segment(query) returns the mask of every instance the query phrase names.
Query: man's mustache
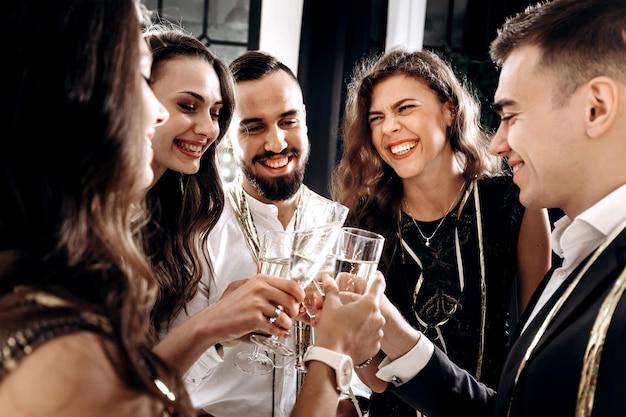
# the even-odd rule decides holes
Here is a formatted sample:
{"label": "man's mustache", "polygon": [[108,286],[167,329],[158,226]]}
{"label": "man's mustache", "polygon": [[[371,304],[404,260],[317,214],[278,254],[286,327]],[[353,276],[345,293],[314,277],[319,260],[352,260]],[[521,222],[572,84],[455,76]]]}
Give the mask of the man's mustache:
{"label": "man's mustache", "polygon": [[262,160],[271,158],[279,155],[289,157],[299,157],[301,152],[295,149],[286,149],[278,153],[272,152],[270,151],[260,155],[255,156],[252,161],[253,163],[258,162]]}

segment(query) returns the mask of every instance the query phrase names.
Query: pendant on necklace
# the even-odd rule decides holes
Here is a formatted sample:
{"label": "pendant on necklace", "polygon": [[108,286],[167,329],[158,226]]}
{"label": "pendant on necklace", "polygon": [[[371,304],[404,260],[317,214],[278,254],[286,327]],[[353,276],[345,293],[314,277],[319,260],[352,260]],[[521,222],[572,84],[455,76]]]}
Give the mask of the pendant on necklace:
{"label": "pendant on necklace", "polygon": [[450,212],[454,204],[464,188],[466,184],[464,181],[461,185],[461,187],[452,201],[450,205],[433,232],[430,236],[425,236],[419,227],[415,219],[410,212],[408,205],[404,197],[402,201],[407,208],[406,212],[409,216],[413,222],[417,230],[420,235],[425,241],[425,246],[430,248],[430,240],[433,238],[440,228]]}

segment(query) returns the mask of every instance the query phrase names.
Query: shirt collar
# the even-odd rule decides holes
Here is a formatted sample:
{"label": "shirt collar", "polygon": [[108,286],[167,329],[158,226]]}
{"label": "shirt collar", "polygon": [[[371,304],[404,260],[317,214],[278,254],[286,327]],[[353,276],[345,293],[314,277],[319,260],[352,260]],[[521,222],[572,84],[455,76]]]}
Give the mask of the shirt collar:
{"label": "shirt collar", "polygon": [[[555,226],[551,238],[551,244],[554,252],[562,258],[567,258],[571,249],[576,246],[585,245],[591,251],[597,247],[616,227],[626,219],[626,184],[619,187],[582,213],[573,220],[565,215],[555,222]],[[615,209],[620,207],[624,210]]]}

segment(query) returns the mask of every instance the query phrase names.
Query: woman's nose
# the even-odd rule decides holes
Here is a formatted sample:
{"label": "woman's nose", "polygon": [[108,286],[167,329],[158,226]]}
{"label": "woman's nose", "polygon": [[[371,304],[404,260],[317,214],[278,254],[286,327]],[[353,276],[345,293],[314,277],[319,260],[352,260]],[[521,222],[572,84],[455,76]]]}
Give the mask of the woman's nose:
{"label": "woman's nose", "polygon": [[399,123],[395,114],[391,113],[391,114],[385,116],[382,123],[382,131],[383,133],[388,135],[400,129],[400,127]]}
{"label": "woman's nose", "polygon": [[220,130],[219,124],[217,119],[215,119],[211,113],[208,112],[198,116],[194,125],[193,130],[196,135],[203,136],[212,140],[218,137]]}

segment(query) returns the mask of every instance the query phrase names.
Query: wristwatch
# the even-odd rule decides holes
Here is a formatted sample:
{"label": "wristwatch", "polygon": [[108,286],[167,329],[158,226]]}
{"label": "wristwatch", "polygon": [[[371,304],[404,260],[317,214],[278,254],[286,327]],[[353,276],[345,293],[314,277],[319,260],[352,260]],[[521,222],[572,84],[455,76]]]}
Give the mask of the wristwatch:
{"label": "wristwatch", "polygon": [[322,362],[326,364],[330,367],[335,370],[337,390],[343,393],[347,393],[352,379],[353,367],[353,362],[350,356],[346,355],[322,347],[314,346],[310,346],[304,354],[303,361],[305,364],[309,361],[314,360]]}

